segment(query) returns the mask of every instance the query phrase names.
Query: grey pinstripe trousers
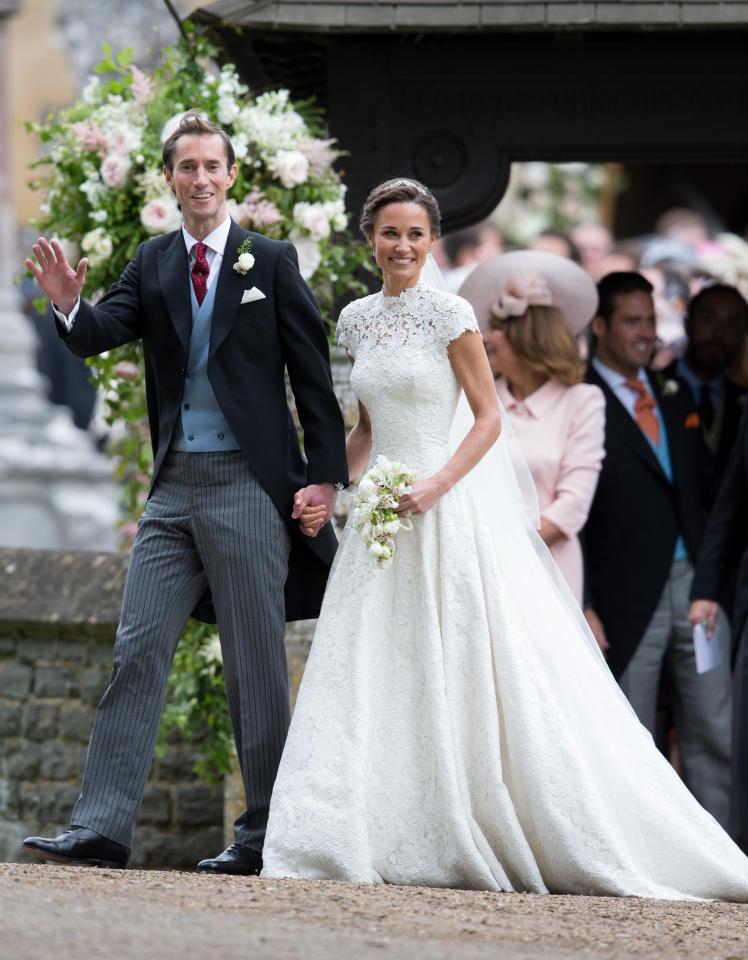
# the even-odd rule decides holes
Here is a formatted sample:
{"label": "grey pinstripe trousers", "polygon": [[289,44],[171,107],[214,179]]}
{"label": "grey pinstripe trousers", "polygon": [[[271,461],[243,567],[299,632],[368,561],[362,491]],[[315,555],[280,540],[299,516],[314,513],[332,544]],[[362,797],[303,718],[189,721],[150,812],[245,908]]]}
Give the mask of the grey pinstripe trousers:
{"label": "grey pinstripe trousers", "polygon": [[134,825],[153,757],[170,668],[182,628],[209,582],[217,615],[228,702],[247,799],[247,810],[235,823],[236,840],[261,852],[273,784],[289,724],[288,682],[284,639],[285,616],[284,591],[290,548],[288,528],[240,453],[169,453],[139,524],[128,571],[110,682],[98,708],[89,745],[81,792],[70,822],[87,828],[131,848]]}

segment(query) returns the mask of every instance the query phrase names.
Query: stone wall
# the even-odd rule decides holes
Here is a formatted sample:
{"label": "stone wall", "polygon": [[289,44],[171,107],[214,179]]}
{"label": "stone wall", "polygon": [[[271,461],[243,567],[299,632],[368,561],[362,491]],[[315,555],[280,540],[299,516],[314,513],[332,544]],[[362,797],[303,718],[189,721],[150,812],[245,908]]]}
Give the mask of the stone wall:
{"label": "stone wall", "polygon": [[[0,550],[0,860],[23,859],[18,846],[26,834],[54,835],[66,828],[79,788],[86,747],[96,707],[107,685],[127,560],[120,555],[87,553],[67,554],[50,551]],[[149,867],[192,867],[202,857],[214,855],[223,848],[223,789],[207,786],[193,774],[194,746],[174,739],[153,765],[140,815],[131,865]]]}

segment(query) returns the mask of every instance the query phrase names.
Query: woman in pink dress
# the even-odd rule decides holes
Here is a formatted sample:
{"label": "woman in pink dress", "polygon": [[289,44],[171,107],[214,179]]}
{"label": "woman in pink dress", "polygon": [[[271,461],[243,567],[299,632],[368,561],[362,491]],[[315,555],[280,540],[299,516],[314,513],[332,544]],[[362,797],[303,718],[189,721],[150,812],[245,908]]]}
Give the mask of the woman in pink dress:
{"label": "woman in pink dress", "polygon": [[581,605],[583,588],[583,559],[578,534],[586,521],[604,456],[604,396],[598,387],[584,383],[576,338],[592,318],[598,305],[595,285],[585,272],[570,260],[540,251],[518,251],[497,256],[476,268],[459,291],[474,307],[496,382],[497,391],[515,431],[537,489],[541,518],[540,534]]}

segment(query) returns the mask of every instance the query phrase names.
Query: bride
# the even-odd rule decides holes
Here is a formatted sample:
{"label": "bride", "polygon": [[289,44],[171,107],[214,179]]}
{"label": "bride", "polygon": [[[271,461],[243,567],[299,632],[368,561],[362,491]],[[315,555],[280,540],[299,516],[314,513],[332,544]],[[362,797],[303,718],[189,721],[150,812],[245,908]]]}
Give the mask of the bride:
{"label": "bride", "polygon": [[[748,901],[748,860],[682,784],[620,693],[576,605],[532,525],[532,497],[512,466],[512,439],[503,435],[494,383],[472,309],[465,300],[425,284],[420,274],[441,224],[436,200],[421,183],[390,179],[371,191],[360,222],[383,274],[383,291],[348,305],[339,318],[338,338],[354,362],[350,380],[359,400],[359,419],[348,439],[349,474],[358,476],[381,454],[407,465],[418,478],[399,508],[412,516],[413,530],[399,533],[395,560],[387,569],[379,569],[349,520],[332,571],[273,794],[263,856],[265,877],[325,878],[367,883],[413,884],[489,890],[624,895],[672,899],[707,898]],[[310,534],[321,524],[322,514],[307,509],[301,521]],[[457,441],[449,442],[457,407],[473,416],[458,416]]]}

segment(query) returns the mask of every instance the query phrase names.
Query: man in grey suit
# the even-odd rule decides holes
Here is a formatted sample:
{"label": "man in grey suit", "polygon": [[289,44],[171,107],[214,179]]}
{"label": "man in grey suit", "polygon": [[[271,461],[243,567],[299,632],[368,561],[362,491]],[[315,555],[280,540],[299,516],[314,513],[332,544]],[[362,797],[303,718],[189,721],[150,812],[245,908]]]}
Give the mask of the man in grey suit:
{"label": "man in grey suit", "polygon": [[[235,842],[223,853],[198,865],[202,871],[258,874],[271,791],[290,720],[284,642],[284,620],[316,616],[336,546],[332,525],[303,527],[298,521],[306,507],[316,507],[309,515],[331,519],[337,488],[347,483],[344,426],[332,386],[326,337],[316,303],[299,273],[294,247],[241,229],[228,216],[225,197],[237,174],[231,141],[222,129],[189,112],[164,146],[164,174],[182,209],[183,228],[142,244],[120,278],[95,307],[80,299],[87,267],[85,258],[74,271],[56,241],[40,240],[33,248],[37,263],[26,261],[53,306],[59,333],[74,353],[88,357],[137,339],[143,342],[149,422],[154,456],[153,483],[131,555],[110,683],[97,711],[80,794],[67,831],[57,838],[31,837],[23,843],[28,852],[56,862],[124,867],[129,857],[134,826],[153,755],[168,676],[177,642],[189,614],[217,623],[222,647],[227,696],[248,806],[235,823]],[[288,372],[304,434],[304,458],[286,402],[284,370]]]}

